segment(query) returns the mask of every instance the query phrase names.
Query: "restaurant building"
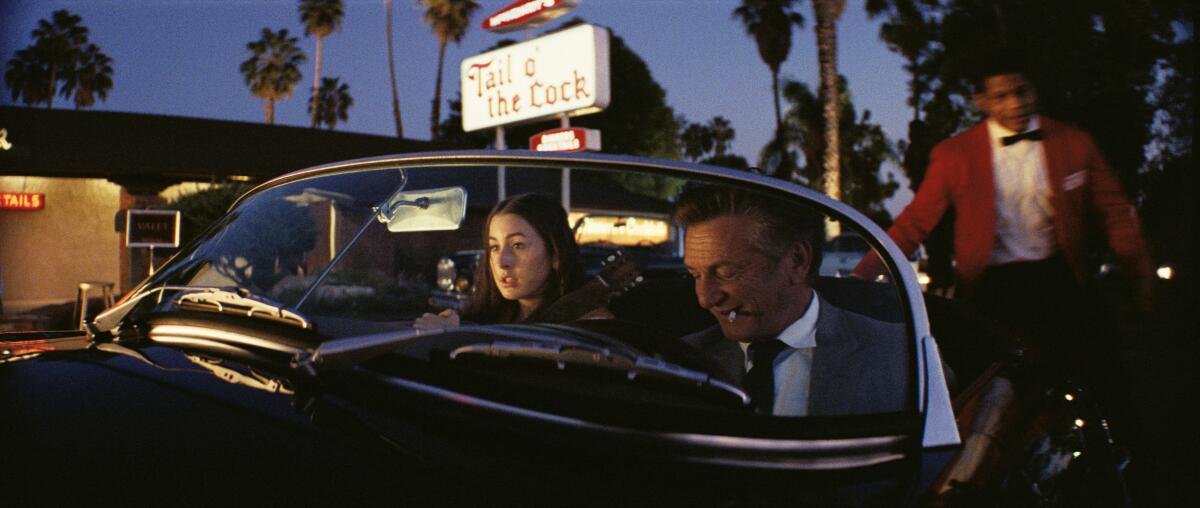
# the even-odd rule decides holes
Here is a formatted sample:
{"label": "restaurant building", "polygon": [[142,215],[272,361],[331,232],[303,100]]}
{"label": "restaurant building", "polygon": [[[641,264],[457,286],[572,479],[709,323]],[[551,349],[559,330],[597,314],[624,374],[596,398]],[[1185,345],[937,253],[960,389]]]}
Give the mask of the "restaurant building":
{"label": "restaurant building", "polygon": [[[0,247],[0,319],[74,301],[81,281],[112,282],[117,295],[129,290],[148,274],[149,250],[124,247],[124,210],[161,207],[169,196],[227,182],[261,182],[293,170],[348,159],[443,148],[429,142],[298,127],[142,114],[0,106]],[[156,265],[172,253],[156,251]]]}

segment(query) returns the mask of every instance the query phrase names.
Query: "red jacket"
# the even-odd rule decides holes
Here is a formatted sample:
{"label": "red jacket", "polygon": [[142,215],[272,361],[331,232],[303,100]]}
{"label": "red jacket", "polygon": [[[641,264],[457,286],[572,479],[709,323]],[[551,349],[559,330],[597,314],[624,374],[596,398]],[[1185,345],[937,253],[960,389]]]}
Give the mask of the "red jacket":
{"label": "red jacket", "polygon": [[[1045,166],[1052,194],[1053,222],[1058,248],[1077,279],[1082,282],[1088,271],[1084,250],[1089,219],[1094,218],[1107,234],[1108,243],[1120,259],[1125,273],[1148,278],[1151,273],[1151,263],[1134,208],[1122,192],[1117,181],[1089,134],[1041,115],[1039,119],[1044,138]],[[954,206],[957,215],[954,230],[955,271],[960,290],[971,291],[979,281],[988,265],[995,237],[995,185],[991,144],[985,122],[937,144],[932,151],[927,173],[912,202],[902,211],[888,231],[889,235],[907,255],[923,242],[949,206]],[[879,258],[871,254],[854,271],[867,279],[884,271]]]}

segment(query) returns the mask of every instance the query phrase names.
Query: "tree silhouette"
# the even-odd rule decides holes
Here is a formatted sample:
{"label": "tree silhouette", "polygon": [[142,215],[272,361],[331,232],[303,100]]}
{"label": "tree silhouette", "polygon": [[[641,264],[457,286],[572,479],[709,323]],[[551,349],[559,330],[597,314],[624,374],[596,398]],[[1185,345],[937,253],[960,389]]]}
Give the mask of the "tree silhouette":
{"label": "tree silhouette", "polygon": [[353,104],[353,100],[349,92],[349,85],[345,83],[339,83],[339,78],[322,78],[322,83],[317,95],[309,104],[309,114],[318,120],[318,125],[326,125],[331,131],[338,121],[344,122],[348,120],[348,110]]}
{"label": "tree silhouette", "polygon": [[386,39],[388,66],[392,99],[392,109],[395,125],[397,139],[403,139],[403,126],[401,117],[395,71],[392,29],[393,25],[392,19],[393,9],[393,0],[384,0],[386,35]]}
{"label": "tree silhouette", "polygon": [[[843,163],[839,184],[843,191],[842,200],[883,225],[890,224],[890,215],[883,206],[883,201],[892,196],[900,185],[893,178],[883,179],[881,173],[884,162],[897,159],[896,150],[879,125],[872,123],[870,111],[864,111],[860,116],[855,110],[844,77],[840,77],[838,91],[839,137],[842,141],[839,155]],[[799,172],[791,178],[815,189],[822,185],[825,174],[824,155],[827,149],[825,131],[824,101],[804,83],[788,81],[783,85],[783,97],[790,105],[785,115],[785,129],[783,138],[792,146],[799,148],[804,160]]]}
{"label": "tree silhouette", "polygon": [[[305,26],[305,34],[317,37],[315,54],[313,84],[310,97],[315,101],[318,95],[323,61],[323,44],[324,38],[340,28],[344,14],[344,8],[342,0],[300,0],[298,8],[301,21]],[[317,109],[312,107],[312,103],[310,100],[311,126],[315,128],[318,124]]]}
{"label": "tree silhouette", "polygon": [[34,41],[29,47],[17,51],[6,67],[5,82],[10,90],[14,101],[19,99],[26,105],[46,104],[48,109],[52,107],[55,95],[74,100],[76,109],[93,106],[97,97],[104,101],[112,85],[112,59],[106,55],[95,45],[88,42],[88,29],[81,24],[82,18],[65,10],[54,11],[49,19],[40,19],[31,34]]}
{"label": "tree silhouette", "polygon": [[[688,123],[682,118],[677,122],[681,125],[686,125],[679,135],[684,155],[693,161],[699,161],[703,163],[743,170],[749,169],[749,164],[743,157],[726,153],[728,145],[734,138],[735,132],[730,122],[722,116],[712,118],[707,124]],[[705,157],[712,151],[712,156]]]}
{"label": "tree silhouette", "polygon": [[307,57],[297,45],[298,38],[289,36],[287,29],[281,29],[276,33],[264,27],[261,39],[247,44],[247,49],[253,54],[241,64],[239,69],[253,95],[264,100],[265,123],[274,124],[275,102],[290,97],[302,77],[298,66],[305,62]]}
{"label": "tree silhouette", "polygon": [[8,61],[5,76],[5,84],[11,91],[11,98],[15,101],[19,99],[28,106],[44,103],[49,105],[52,101],[54,89],[51,79],[50,65],[38,52],[35,46],[16,51],[14,57]]}
{"label": "tree silhouette", "polygon": [[834,199],[841,199],[839,105],[839,78],[836,55],[836,22],[844,9],[845,0],[813,0],[813,8],[817,22],[816,33],[819,67],[821,97],[824,120],[824,139],[825,151],[823,163],[824,171],[823,192]]}
{"label": "tree silhouette", "polygon": [[716,116],[708,123],[707,127],[712,134],[714,154],[716,158],[723,159],[730,143],[735,138],[735,132],[729,120],[721,116]]}
{"label": "tree silhouette", "polygon": [[431,114],[431,139],[436,140],[438,136],[438,129],[440,118],[440,105],[445,49],[448,42],[452,41],[456,43],[460,42],[470,24],[470,18],[474,11],[480,6],[472,0],[418,0],[420,5],[424,6],[426,10],[422,20],[431,27],[439,41],[438,61],[434,95]]}
{"label": "tree silhouette", "polygon": [[[691,123],[686,125],[680,135],[684,156],[693,161],[698,161],[713,149],[714,140],[712,131],[704,124]],[[681,121],[681,124],[686,123]]]}
{"label": "tree silhouette", "polygon": [[760,56],[771,72],[772,80],[772,92],[775,110],[776,134],[782,129],[782,117],[780,103],[779,72],[782,64],[787,58],[790,52],[792,36],[792,25],[802,27],[805,19],[793,9],[797,0],[742,0],[742,4],[733,11],[733,16],[741,22],[750,36],[754,37]]}
{"label": "tree silhouette", "polygon": [[81,54],[79,65],[69,76],[64,86],[68,89],[73,96],[76,109],[91,107],[95,102],[97,97],[101,100],[106,100],[108,91],[113,87],[112,77],[113,72],[112,59],[103,53],[93,44],[89,44]]}

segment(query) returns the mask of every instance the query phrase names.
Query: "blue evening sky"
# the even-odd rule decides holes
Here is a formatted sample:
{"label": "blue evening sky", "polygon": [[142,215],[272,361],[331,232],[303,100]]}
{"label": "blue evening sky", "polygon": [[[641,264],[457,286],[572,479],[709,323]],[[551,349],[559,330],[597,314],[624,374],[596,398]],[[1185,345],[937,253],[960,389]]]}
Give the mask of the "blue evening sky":
{"label": "blue evening sky", "polygon": [[[304,97],[310,85],[316,38],[304,38],[295,0],[0,0],[0,57],[6,63],[17,49],[27,46],[36,21],[63,7],[82,16],[91,40],[115,61],[114,86],[107,100],[93,109],[257,122],[264,121],[262,102],[250,94],[237,68],[248,56],[246,44],[259,38],[262,28],[285,28],[302,38],[301,46],[309,55],[302,86],[293,97],[277,104],[276,124],[308,126]],[[646,61],[656,81],[667,91],[667,102],[690,121],[701,122],[721,114],[730,120],[737,133],[731,150],[753,162],[774,129],[769,70],[758,56],[753,40],[731,16],[738,0],[580,0],[580,6],[568,14],[609,28]],[[337,77],[348,83],[355,102],[340,130],[385,135],[393,134],[386,55],[383,0],[348,0],[342,29],[326,38],[322,76]],[[838,61],[859,110],[868,109],[893,141],[905,137],[911,112],[905,103],[908,79],[900,56],[889,51],[878,37],[879,20],[868,20],[862,0],[849,0],[839,25]],[[424,23],[416,0],[394,0],[394,32],[398,86],[406,138],[428,139],[438,42]],[[478,28],[482,18],[513,0],[476,0],[481,5],[460,45],[448,45],[442,99],[456,97],[458,62],[485,49],[504,37],[522,39],[524,33],[494,34]],[[818,73],[813,16],[808,2],[801,2],[806,28],[796,31],[791,52],[780,74],[816,86]],[[905,187],[889,204],[894,213],[911,198]],[[13,104],[5,88],[0,104]],[[70,107],[63,100],[54,107]]]}

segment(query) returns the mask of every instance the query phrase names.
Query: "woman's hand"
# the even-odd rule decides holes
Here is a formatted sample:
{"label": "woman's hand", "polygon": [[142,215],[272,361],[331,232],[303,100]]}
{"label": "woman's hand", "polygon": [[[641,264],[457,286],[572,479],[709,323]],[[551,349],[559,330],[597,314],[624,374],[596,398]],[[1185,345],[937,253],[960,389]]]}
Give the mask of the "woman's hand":
{"label": "woman's hand", "polygon": [[460,316],[452,309],[446,309],[438,314],[426,313],[414,321],[414,327],[420,329],[446,329],[455,328],[460,325]]}

